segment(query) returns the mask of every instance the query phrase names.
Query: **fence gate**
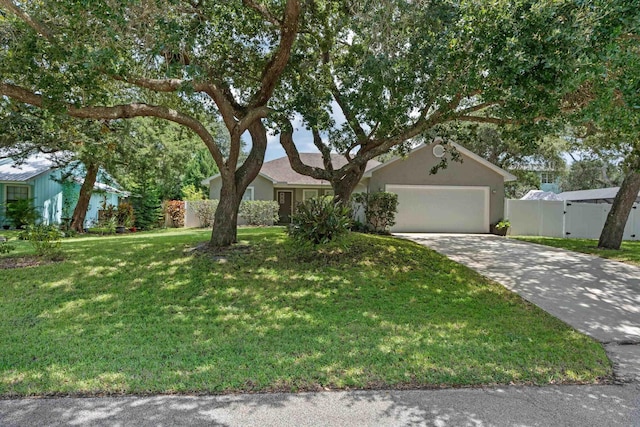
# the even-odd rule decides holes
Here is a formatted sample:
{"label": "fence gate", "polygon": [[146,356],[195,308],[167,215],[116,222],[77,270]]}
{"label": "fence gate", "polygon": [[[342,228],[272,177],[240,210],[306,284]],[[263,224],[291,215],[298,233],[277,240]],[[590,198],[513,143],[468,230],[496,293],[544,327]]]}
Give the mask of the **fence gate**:
{"label": "fence gate", "polygon": [[[598,239],[600,235],[608,214],[611,208],[609,204],[580,203],[572,202],[537,200],[505,200],[505,217],[511,221],[511,235],[518,235]],[[625,228],[623,240],[640,240],[640,209],[636,203],[631,211]]]}
{"label": "fence gate", "polygon": [[578,238],[595,239],[599,237],[605,222],[608,213],[610,209],[610,205],[606,204],[582,203],[566,202],[565,211],[565,236],[571,238]]}

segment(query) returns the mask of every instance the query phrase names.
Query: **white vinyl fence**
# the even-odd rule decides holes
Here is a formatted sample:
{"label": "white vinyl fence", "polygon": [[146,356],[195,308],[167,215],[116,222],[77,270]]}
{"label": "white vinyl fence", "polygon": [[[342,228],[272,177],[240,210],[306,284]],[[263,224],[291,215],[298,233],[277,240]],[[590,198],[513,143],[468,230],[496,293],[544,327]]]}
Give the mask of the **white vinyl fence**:
{"label": "white vinyl fence", "polygon": [[[506,199],[505,204],[505,218],[509,219],[511,224],[510,235],[580,238],[598,239],[600,235],[607,216],[611,208],[611,204],[578,203],[567,201],[527,200],[520,200]],[[624,240],[640,240],[640,210],[634,205],[626,225],[624,236]]]}

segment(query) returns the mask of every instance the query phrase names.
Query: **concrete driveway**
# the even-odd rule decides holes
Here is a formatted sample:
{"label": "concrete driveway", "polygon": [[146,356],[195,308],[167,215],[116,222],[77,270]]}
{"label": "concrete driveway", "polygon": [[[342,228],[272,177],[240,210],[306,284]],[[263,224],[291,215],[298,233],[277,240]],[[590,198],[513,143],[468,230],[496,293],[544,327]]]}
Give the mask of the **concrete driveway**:
{"label": "concrete driveway", "polygon": [[615,365],[616,375],[622,380],[640,380],[640,268],[614,261],[540,245],[489,235],[429,234],[405,233],[396,235],[429,247],[499,283],[580,331],[605,344],[608,353]]}

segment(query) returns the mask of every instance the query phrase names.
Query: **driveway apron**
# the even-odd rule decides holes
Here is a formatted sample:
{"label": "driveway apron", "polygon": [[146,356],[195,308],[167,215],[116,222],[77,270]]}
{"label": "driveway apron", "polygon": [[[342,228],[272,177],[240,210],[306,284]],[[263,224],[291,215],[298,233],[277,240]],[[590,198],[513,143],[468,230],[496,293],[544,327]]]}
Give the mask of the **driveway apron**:
{"label": "driveway apron", "polygon": [[615,367],[616,376],[623,381],[640,381],[640,267],[625,264],[593,256],[491,235],[431,234],[405,233],[395,235],[431,248],[497,282],[580,331],[603,343]]}

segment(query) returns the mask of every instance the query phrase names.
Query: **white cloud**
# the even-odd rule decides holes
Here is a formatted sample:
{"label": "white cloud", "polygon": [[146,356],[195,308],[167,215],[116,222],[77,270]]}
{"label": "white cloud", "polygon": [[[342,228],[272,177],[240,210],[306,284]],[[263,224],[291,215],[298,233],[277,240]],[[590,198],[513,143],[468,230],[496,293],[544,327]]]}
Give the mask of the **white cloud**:
{"label": "white cloud", "polygon": [[[313,138],[312,133],[303,126],[302,121],[298,118],[296,118],[293,123],[294,129],[294,134],[293,136],[294,142],[300,153],[318,153],[319,151],[313,143]],[[286,156],[286,154],[279,141],[279,134],[268,134],[268,143],[265,157],[265,161],[269,161],[278,158]]]}

